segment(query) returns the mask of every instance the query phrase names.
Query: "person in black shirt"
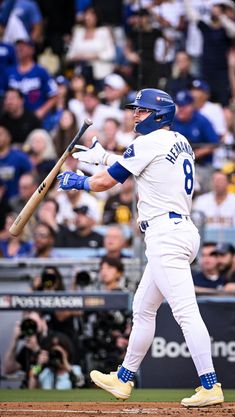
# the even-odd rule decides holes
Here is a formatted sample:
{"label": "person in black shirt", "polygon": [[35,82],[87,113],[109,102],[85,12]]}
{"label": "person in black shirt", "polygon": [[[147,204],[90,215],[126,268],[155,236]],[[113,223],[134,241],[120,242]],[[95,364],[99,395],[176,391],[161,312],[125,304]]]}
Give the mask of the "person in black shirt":
{"label": "person in black shirt", "polygon": [[12,139],[13,144],[22,145],[31,131],[41,127],[41,122],[33,113],[29,111],[24,109],[24,103],[23,94],[19,90],[11,88],[6,91],[4,99],[3,108],[3,113],[0,119],[0,124],[6,128],[11,133]]}
{"label": "person in black shirt", "polygon": [[57,237],[56,246],[59,247],[85,248],[95,249],[103,247],[103,236],[99,233],[93,230],[95,224],[95,220],[92,213],[91,209],[87,206],[78,206],[73,209],[76,214],[75,222],[76,230],[72,231],[67,228],[63,229],[63,231],[58,233]]}

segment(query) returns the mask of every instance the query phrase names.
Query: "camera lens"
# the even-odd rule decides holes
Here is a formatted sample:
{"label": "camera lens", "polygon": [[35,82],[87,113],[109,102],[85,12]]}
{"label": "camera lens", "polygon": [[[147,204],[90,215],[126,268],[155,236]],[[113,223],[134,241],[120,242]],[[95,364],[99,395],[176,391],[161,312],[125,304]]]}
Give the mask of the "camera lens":
{"label": "camera lens", "polygon": [[37,323],[33,320],[29,318],[27,318],[23,320],[20,327],[21,329],[21,337],[28,337],[36,334],[37,332]]}

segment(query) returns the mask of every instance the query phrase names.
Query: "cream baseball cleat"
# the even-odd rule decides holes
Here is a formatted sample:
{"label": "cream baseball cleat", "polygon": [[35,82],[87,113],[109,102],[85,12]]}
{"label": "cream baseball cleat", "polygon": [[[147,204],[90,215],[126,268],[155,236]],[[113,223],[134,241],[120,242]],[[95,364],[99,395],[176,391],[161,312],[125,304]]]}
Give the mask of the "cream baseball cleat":
{"label": "cream baseball cleat", "polygon": [[134,383],[132,381],[124,382],[118,379],[117,374],[117,372],[112,372],[109,374],[104,374],[98,371],[94,370],[90,372],[90,376],[93,382],[99,387],[105,390],[110,393],[115,397],[119,399],[125,400],[129,398],[133,387],[134,387]]}
{"label": "cream baseball cleat", "polygon": [[182,399],[181,404],[182,405],[186,407],[201,407],[219,404],[223,403],[224,399],[223,391],[222,391],[220,383],[215,383],[212,388],[208,390],[201,386],[195,389],[196,393],[196,394],[192,395],[191,397]]}

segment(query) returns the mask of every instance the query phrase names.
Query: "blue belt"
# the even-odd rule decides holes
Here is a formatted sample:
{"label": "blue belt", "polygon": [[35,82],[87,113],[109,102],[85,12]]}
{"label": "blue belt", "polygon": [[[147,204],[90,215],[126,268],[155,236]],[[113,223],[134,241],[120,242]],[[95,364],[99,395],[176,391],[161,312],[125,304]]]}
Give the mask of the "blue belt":
{"label": "blue belt", "polygon": [[[149,226],[149,225],[148,221],[143,221],[141,222],[140,223],[140,230],[143,232],[147,231],[146,230]],[[169,217],[170,219],[175,218],[181,218],[182,220],[182,215],[174,212],[169,212]]]}

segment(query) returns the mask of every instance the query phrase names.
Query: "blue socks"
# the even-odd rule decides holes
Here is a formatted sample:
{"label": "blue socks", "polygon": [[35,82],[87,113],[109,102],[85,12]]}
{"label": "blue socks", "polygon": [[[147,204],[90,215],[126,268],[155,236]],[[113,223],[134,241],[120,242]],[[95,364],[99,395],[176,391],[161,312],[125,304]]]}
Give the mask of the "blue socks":
{"label": "blue socks", "polygon": [[217,377],[215,372],[211,372],[200,376],[200,381],[202,386],[206,389],[211,389],[216,382],[217,384]]}
{"label": "blue socks", "polygon": [[121,366],[117,373],[118,379],[125,383],[129,381],[132,381],[134,378],[135,374],[136,373],[129,370],[122,366]]}

